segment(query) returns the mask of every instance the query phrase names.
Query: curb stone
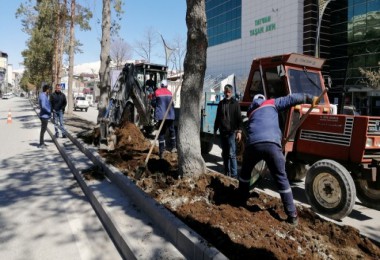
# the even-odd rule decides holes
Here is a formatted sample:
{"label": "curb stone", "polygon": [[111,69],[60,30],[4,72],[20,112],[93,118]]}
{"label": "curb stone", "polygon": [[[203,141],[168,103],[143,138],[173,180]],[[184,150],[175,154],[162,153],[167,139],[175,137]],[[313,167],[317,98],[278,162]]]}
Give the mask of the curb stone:
{"label": "curb stone", "polygon": [[[70,130],[66,127],[67,133],[66,135],[92,162],[103,170],[108,178],[114,183],[129,197],[134,201],[139,208],[143,211],[154,221],[170,240],[187,259],[221,260],[228,259],[227,257],[214,247],[208,245],[207,241],[176,217],[167,209],[161,204],[157,202],[136,186],[136,184],[122,173],[114,166],[106,164],[104,159],[98,154],[96,148],[87,146],[84,142],[74,137]],[[117,243],[118,247],[125,249],[121,253],[129,259],[135,259],[130,250],[126,244],[118,230],[117,225],[112,219],[106,216],[104,220],[108,230],[111,232],[113,240]],[[87,190],[85,194],[92,193],[89,189],[76,168],[70,161],[64,150],[55,137],[53,132],[48,127],[47,131],[71,170],[83,189]],[[89,199],[96,209],[100,207],[99,211],[102,216],[107,214],[94,196],[90,194]],[[32,106],[37,114],[37,106],[30,101]]]}

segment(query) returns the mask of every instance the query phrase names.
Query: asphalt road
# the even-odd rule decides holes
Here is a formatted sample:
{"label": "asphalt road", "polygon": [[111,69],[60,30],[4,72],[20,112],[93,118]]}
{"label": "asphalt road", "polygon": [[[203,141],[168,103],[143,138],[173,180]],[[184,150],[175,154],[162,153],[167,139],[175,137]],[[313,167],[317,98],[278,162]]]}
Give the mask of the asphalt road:
{"label": "asphalt road", "polygon": [[96,102],[93,106],[90,106],[87,112],[85,111],[79,111],[81,110],[74,111],[72,112],[76,115],[92,122],[95,122],[96,124],[98,113],[97,106]]}
{"label": "asphalt road", "polygon": [[[340,221],[336,221],[329,219],[331,221],[341,225],[348,225],[359,229],[362,234],[367,236],[376,241],[380,244],[380,211],[374,210],[366,207],[361,204],[358,199],[351,214]],[[203,156],[207,166],[211,169],[219,172],[223,172],[223,162],[221,156],[221,148],[215,143],[212,150],[208,155]],[[310,207],[307,202],[304,187],[304,181],[301,182],[293,183],[292,186],[293,191],[296,202],[306,207]],[[87,112],[77,111],[73,112],[77,115],[93,122],[96,122],[98,111],[95,104],[94,106],[89,108]],[[273,183],[266,183],[265,187],[259,189],[278,198],[279,196]]]}
{"label": "asphalt road", "polygon": [[[45,132],[45,143],[49,146],[45,149],[37,148],[41,123],[29,101],[24,98],[15,97],[7,100],[0,99],[0,141],[1,145],[0,154],[0,259],[122,259],[100,221],[75,180],[70,170],[55,146],[49,134]],[[53,126],[49,122],[49,129],[53,131]]]}

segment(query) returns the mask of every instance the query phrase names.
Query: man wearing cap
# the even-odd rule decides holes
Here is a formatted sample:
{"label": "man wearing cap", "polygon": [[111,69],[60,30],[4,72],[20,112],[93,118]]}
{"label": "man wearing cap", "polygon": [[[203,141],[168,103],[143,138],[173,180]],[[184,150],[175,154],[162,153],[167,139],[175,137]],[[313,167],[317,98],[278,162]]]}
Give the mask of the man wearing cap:
{"label": "man wearing cap", "polygon": [[286,96],[268,100],[261,94],[255,95],[251,105],[248,110],[248,114],[247,140],[243,158],[242,168],[239,178],[239,191],[245,201],[249,195],[249,187],[252,169],[259,161],[264,160],[276,182],[278,190],[280,194],[284,209],[288,217],[287,222],[293,225],[298,225],[297,211],[293,201],[293,197],[285,169],[285,156],[284,156],[281,142],[282,138],[282,133],[279,125],[278,112],[285,110],[295,105],[306,103],[316,105],[318,98],[308,94],[301,93],[297,93]]}
{"label": "man wearing cap", "polygon": [[219,102],[217,109],[216,118],[214,124],[214,135],[219,128],[221,144],[222,153],[225,175],[237,178],[237,171],[236,148],[236,141],[240,142],[241,138],[242,126],[242,120],[240,108],[239,104],[232,96],[232,86],[228,83],[224,88],[224,94],[225,96],[223,100]]}
{"label": "man wearing cap", "polygon": [[[166,149],[165,138],[166,132],[169,128],[170,140],[170,144],[171,152],[177,152],[176,145],[176,135],[174,125],[175,114],[174,107],[174,102],[172,102],[166,118],[162,128],[159,134],[158,141],[159,139],[159,155],[162,160],[163,156]],[[155,112],[155,118],[158,122],[158,125],[161,125],[162,120],[164,120],[164,116],[169,106],[172,99],[172,95],[171,91],[167,89],[167,80],[162,80],[161,84],[161,88],[158,88],[155,92],[155,105],[156,103]]]}

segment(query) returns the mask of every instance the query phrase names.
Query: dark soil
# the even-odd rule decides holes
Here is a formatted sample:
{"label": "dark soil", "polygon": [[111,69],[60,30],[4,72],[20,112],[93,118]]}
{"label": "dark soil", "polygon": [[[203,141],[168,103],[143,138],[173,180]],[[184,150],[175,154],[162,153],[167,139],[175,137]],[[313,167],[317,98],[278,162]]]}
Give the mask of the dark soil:
{"label": "dark soil", "polygon": [[258,191],[253,191],[248,201],[244,202],[239,201],[237,191],[237,180],[230,178],[218,173],[210,172],[194,177],[180,178],[177,173],[177,154],[167,153],[163,159],[159,159],[157,146],[153,151],[146,170],[140,179],[135,179],[138,168],[143,165],[151,144],[133,124],[128,124],[122,129],[117,131],[118,145],[113,152],[100,151],[101,155],[106,158],[107,162],[117,167],[126,175],[135,180],[137,185],[155,199],[166,206],[169,210],[217,248],[230,259],[380,259],[380,248],[365,237],[361,236],[357,229],[347,226],[340,226],[321,218],[309,209],[297,206],[300,219],[298,226],[294,227],[284,221],[286,217],[280,200]]}

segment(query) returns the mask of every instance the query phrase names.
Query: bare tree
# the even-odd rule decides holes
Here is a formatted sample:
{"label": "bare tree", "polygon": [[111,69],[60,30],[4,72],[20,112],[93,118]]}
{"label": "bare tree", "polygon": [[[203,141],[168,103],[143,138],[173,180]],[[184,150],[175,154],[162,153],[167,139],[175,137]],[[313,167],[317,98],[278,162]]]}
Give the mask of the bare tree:
{"label": "bare tree", "polygon": [[380,89],[380,69],[376,70],[367,70],[360,67],[359,70],[362,75],[365,79],[361,81],[363,82],[361,83],[365,83],[369,86],[374,89]]}
{"label": "bare tree", "polygon": [[99,110],[98,119],[99,116],[104,114],[108,100],[108,94],[110,86],[109,79],[110,47],[111,22],[111,13],[110,4],[111,0],[103,0],[102,17],[102,26],[101,24],[102,29],[101,46],[100,60],[99,79],[100,79],[99,86],[100,91]]}
{"label": "bare tree", "polygon": [[58,57],[59,55],[59,49],[60,45],[59,43],[63,42],[62,39],[63,34],[62,33],[62,26],[61,28],[63,18],[62,15],[64,15],[60,12],[61,8],[60,9],[61,4],[59,0],[53,5],[53,12],[55,19],[55,24],[54,29],[55,31],[53,39],[53,44],[54,54],[52,58],[52,78],[53,86],[58,82],[57,78],[58,72],[58,65],[60,61]]}
{"label": "bare tree", "polygon": [[188,29],[187,36],[187,51],[184,63],[184,78],[181,90],[181,109],[179,121],[179,142],[178,146],[179,164],[179,172],[185,176],[198,175],[206,172],[206,165],[201,155],[200,142],[200,120],[201,98],[203,90],[203,85],[206,67],[207,48],[208,46],[206,26],[205,0],[187,0],[186,24]]}
{"label": "bare tree", "polygon": [[149,27],[149,28],[145,30],[142,40],[139,40],[135,42],[135,46],[134,51],[135,49],[136,54],[148,62],[150,62],[153,48],[158,42],[158,36],[153,27]]}
{"label": "bare tree", "polygon": [[171,44],[173,50],[172,54],[170,58],[170,62],[172,63],[174,69],[178,72],[182,72],[183,70],[183,65],[184,59],[186,52],[185,38],[180,35],[176,35],[174,39]]}
{"label": "bare tree", "polygon": [[67,0],[64,0],[63,3],[60,8],[59,26],[58,35],[58,39],[60,39],[58,46],[56,60],[56,77],[53,81],[54,84],[59,83],[60,83],[61,79],[61,73],[64,50],[65,38],[67,26],[66,27],[67,13],[67,7],[66,9],[67,4]]}
{"label": "bare tree", "polygon": [[73,110],[73,101],[71,97],[72,93],[73,76],[74,62],[74,58],[75,38],[75,32],[74,28],[75,22],[75,16],[76,0],[71,0],[71,4],[70,25],[70,32],[69,53],[69,69],[68,90],[68,98],[67,96],[68,104],[68,114],[72,114]]}
{"label": "bare tree", "polygon": [[132,58],[132,47],[126,42],[121,38],[117,38],[111,41],[110,54],[112,60],[116,63],[116,67],[117,69],[121,69],[123,65],[126,61],[127,60]]}

